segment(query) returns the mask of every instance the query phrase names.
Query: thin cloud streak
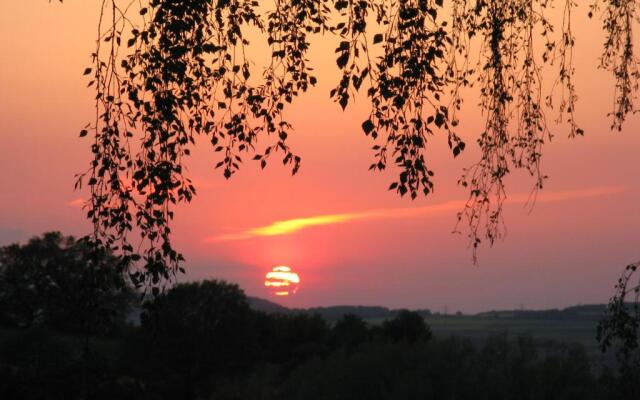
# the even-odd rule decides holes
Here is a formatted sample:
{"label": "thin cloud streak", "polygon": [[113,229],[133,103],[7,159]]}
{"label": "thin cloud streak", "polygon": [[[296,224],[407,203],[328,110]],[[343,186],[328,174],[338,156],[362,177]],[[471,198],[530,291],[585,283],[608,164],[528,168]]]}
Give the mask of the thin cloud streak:
{"label": "thin cloud streak", "polygon": [[[467,201],[457,200],[430,206],[407,208],[369,210],[360,212],[324,215],[290,219],[288,220],[276,221],[268,225],[248,229],[239,233],[223,234],[205,238],[205,242],[220,242],[292,234],[311,227],[330,225],[367,220],[397,219],[415,217],[423,217],[450,211],[460,211],[465,205]],[[516,194],[507,198],[505,204],[521,204],[526,205],[534,201],[538,203],[552,203],[599,197],[621,193],[626,189],[620,186],[613,187],[599,187],[579,190],[539,193],[533,201],[530,194]]]}

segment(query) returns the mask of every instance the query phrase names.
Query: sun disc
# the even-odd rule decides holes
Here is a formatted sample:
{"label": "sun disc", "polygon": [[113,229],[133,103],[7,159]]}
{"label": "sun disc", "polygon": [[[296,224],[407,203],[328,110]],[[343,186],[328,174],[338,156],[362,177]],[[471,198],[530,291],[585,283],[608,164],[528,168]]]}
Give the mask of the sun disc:
{"label": "sun disc", "polygon": [[300,282],[300,277],[296,272],[292,271],[290,267],[281,265],[275,267],[269,272],[265,276],[264,286],[268,289],[272,295],[281,297],[293,295],[297,292]]}

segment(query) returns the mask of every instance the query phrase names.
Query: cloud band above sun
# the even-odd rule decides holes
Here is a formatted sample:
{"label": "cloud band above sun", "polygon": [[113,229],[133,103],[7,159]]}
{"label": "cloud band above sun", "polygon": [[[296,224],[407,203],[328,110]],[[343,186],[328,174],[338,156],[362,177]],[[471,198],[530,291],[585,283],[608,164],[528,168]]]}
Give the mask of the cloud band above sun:
{"label": "cloud band above sun", "polygon": [[[368,210],[360,212],[333,214],[314,216],[275,221],[268,225],[250,228],[237,233],[222,234],[205,238],[205,242],[221,242],[293,234],[308,228],[365,220],[395,219],[426,216],[454,210],[461,210],[467,201],[458,200],[429,206],[388,209]],[[535,199],[535,203],[548,203],[561,202],[612,195],[623,192],[625,188],[618,186],[613,187],[600,187],[570,191],[544,192],[537,195]],[[508,197],[505,203],[512,204],[528,204],[532,201],[530,194],[518,194]]]}

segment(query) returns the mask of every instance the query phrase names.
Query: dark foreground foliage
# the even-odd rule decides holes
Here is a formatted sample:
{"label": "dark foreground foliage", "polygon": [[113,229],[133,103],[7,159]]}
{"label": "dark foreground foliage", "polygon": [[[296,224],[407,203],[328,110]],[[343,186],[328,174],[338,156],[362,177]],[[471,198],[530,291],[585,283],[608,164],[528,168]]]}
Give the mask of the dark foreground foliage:
{"label": "dark foreground foliage", "polygon": [[428,327],[418,314],[406,310],[381,326],[370,326],[356,316],[348,315],[330,327],[319,315],[300,313],[287,315],[267,314],[251,310],[243,293],[237,286],[218,281],[207,281],[178,286],[146,305],[140,326],[127,328],[110,337],[92,337],[85,351],[85,338],[46,328],[3,329],[0,339],[0,397],[10,399],[376,399],[617,399],[634,398],[622,392],[631,388],[621,385],[616,374],[594,370],[582,346],[561,344],[539,348],[530,337],[493,336],[480,348],[460,338],[433,338]]}
{"label": "dark foreground foliage", "polygon": [[77,240],[71,236],[67,237],[58,232],[51,232],[33,238],[25,245],[14,244],[0,248],[0,326],[27,328],[45,326],[63,332],[77,334],[93,334],[104,335],[112,333],[123,326],[133,297],[133,291],[129,289],[123,276],[114,268],[118,260],[112,254],[98,249],[85,239]]}
{"label": "dark foreground foliage", "polygon": [[[27,245],[2,248],[0,262],[0,291],[3,303],[0,330],[0,399],[430,399],[587,399],[637,399],[640,380],[632,368],[622,374],[592,365],[582,346],[563,344],[539,346],[531,337],[493,336],[480,346],[456,337],[436,338],[419,313],[404,310],[380,325],[372,326],[351,313],[332,323],[314,313],[269,314],[253,310],[239,286],[219,281],[180,284],[140,306],[121,281],[89,280],[100,285],[86,285],[88,277],[94,276],[98,260],[108,263],[108,256],[83,258],[83,244],[59,235],[45,235],[43,239],[33,240]],[[26,257],[38,250],[50,256]]]}

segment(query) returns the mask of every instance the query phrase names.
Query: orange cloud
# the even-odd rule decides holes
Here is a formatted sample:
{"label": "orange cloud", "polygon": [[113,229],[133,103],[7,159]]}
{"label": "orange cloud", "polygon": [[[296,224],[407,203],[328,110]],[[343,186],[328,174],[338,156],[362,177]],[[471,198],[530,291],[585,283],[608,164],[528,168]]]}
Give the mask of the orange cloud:
{"label": "orange cloud", "polygon": [[[462,209],[467,202],[460,200],[447,202],[436,205],[420,207],[371,210],[359,212],[315,216],[276,221],[268,225],[251,228],[238,233],[224,234],[205,238],[205,242],[218,242],[292,234],[304,229],[319,226],[338,224],[362,220],[396,219],[414,217],[421,217],[451,211],[457,211]],[[570,191],[544,192],[533,197],[529,194],[516,194],[509,197],[505,202],[509,204],[515,204],[546,203],[562,202],[616,194],[625,191],[623,187],[618,186],[614,187],[600,187]]]}

